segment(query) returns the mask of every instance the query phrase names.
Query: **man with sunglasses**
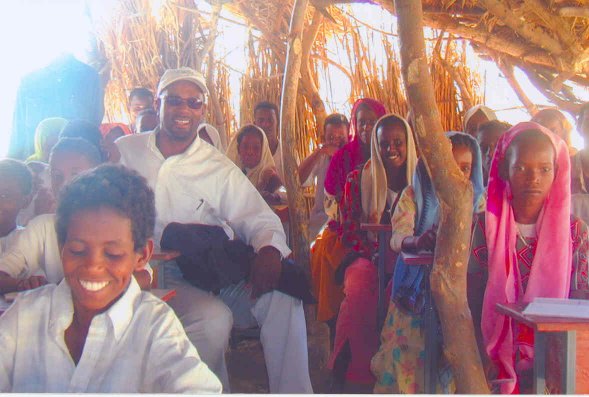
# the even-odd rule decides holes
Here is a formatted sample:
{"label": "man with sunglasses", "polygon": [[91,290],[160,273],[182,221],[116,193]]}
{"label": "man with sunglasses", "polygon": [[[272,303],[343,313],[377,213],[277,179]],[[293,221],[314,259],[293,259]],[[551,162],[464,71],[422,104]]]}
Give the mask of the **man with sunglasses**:
{"label": "man with sunglasses", "polygon": [[155,193],[157,215],[155,232],[156,242],[160,240],[163,229],[171,222],[194,223],[221,226],[230,238],[238,238],[252,246],[257,253],[249,278],[251,286],[240,284],[223,289],[217,296],[195,287],[184,280],[177,264],[166,266],[165,273],[167,287],[176,289],[176,297],[169,302],[183,324],[188,337],[197,349],[202,359],[221,380],[225,392],[229,391],[225,355],[232,326],[247,328],[260,325],[271,393],[312,393],[308,365],[306,328],[302,301],[274,290],[280,277],[282,258],[290,254],[281,222],[240,169],[229,159],[196,135],[205,115],[207,88],[203,75],[189,68],[166,70],[158,84],[156,104],[160,120],[159,126],[153,131],[121,138],[117,142],[121,155],[121,163],[144,175]]}

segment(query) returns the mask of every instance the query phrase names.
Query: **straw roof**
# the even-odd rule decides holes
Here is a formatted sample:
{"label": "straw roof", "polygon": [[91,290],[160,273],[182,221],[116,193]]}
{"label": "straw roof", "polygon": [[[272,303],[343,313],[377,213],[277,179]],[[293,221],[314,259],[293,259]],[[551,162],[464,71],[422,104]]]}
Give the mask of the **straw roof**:
{"label": "straw roof", "polygon": [[[119,13],[112,20],[96,24],[103,71],[109,81],[106,92],[107,118],[116,119],[127,111],[121,107],[130,88],[137,86],[155,87],[159,76],[168,67],[191,66],[204,72],[212,92],[208,120],[219,128],[226,139],[238,125],[251,120],[251,108],[256,101],[269,99],[279,103],[282,73],[285,65],[288,28],[294,0],[209,0],[214,10],[207,14],[201,13],[193,0],[164,0],[158,19],[154,15],[151,0],[119,0]],[[465,109],[481,101],[480,77],[465,66],[465,50],[455,39],[467,39],[479,54],[496,62],[530,113],[536,110],[514,77],[514,68],[519,67],[549,100],[564,110],[575,112],[580,102],[571,89],[570,82],[589,86],[589,0],[423,0],[425,24],[439,32],[429,44],[431,69],[445,129],[460,129],[460,119]],[[344,7],[334,5],[344,3],[372,3],[394,13],[393,0],[311,0],[303,40],[303,61],[299,105],[300,158],[304,157],[318,141],[317,130],[326,115],[325,100],[319,94],[319,76],[329,65],[337,68],[352,83],[348,103],[364,95],[382,99],[390,110],[400,114],[407,112],[403,86],[399,72],[398,49],[390,38],[395,32],[384,32],[374,28],[371,43],[358,33],[361,23]],[[215,58],[215,42],[221,10],[228,10],[250,27],[248,47],[248,68],[241,78],[240,122],[227,100],[230,96],[229,79],[233,67]],[[334,37],[350,58],[346,65],[336,62],[325,49],[326,42]],[[381,46],[387,57],[386,64],[376,64],[372,53],[373,46]]]}
{"label": "straw roof", "polygon": [[[519,67],[524,70],[530,79],[549,100],[565,110],[575,111],[579,101],[564,83],[568,80],[589,86],[589,0],[423,0],[425,25],[470,41],[473,46],[480,54],[497,62],[508,79],[512,75],[513,67]],[[244,17],[272,43],[273,48],[280,47],[279,43],[284,41],[293,0],[237,0],[226,3],[228,8]],[[311,0],[311,4],[328,17],[332,12],[331,5],[345,3],[366,3],[371,1],[361,0]],[[533,106],[512,77],[509,81],[527,107]],[[394,13],[393,0],[373,0],[373,2]]]}

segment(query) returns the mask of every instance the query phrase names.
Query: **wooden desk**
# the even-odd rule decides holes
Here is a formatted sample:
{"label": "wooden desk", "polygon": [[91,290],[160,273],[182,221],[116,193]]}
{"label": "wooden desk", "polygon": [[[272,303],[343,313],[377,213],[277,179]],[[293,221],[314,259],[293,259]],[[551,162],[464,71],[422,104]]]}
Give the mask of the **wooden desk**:
{"label": "wooden desk", "polygon": [[378,272],[378,293],[377,316],[377,323],[378,329],[381,329],[384,322],[388,305],[388,297],[385,296],[385,291],[386,287],[385,282],[385,270],[386,262],[385,264],[387,243],[387,232],[391,231],[391,225],[361,223],[360,227],[362,231],[377,233],[378,237],[378,262],[377,266]]}
{"label": "wooden desk", "polygon": [[527,305],[524,304],[497,304],[496,307],[497,312],[510,317],[519,322],[528,326],[534,330],[534,394],[544,394],[546,378],[546,339],[547,333],[552,332],[561,334],[565,341],[565,352],[562,384],[561,385],[561,392],[565,394],[576,394],[577,383],[581,380],[577,378],[577,351],[576,347],[577,343],[577,331],[589,331],[589,319],[578,319],[559,317],[533,316],[521,314]]}

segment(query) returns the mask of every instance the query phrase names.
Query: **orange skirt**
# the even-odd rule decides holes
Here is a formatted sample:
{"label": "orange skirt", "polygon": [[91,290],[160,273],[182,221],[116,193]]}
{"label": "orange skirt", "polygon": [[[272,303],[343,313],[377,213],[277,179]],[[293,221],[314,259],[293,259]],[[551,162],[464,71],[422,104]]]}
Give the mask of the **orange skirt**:
{"label": "orange skirt", "polygon": [[327,321],[333,318],[338,312],[342,301],[344,297],[342,285],[337,285],[335,281],[335,272],[348,250],[342,245],[340,240],[335,232],[326,227],[321,235],[317,237],[314,245],[311,249],[311,275],[314,294],[318,301],[317,308],[317,321]]}

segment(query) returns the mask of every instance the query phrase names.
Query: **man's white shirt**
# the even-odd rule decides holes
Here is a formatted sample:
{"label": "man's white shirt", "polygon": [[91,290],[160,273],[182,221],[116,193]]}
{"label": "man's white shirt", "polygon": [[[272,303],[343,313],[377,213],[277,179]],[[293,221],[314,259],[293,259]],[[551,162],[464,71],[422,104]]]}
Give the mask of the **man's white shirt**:
{"label": "man's white shirt", "polygon": [[158,244],[165,226],[171,222],[196,223],[221,226],[231,239],[237,237],[253,247],[256,251],[265,246],[274,246],[285,258],[291,252],[287,245],[284,230],[279,218],[270,208],[242,171],[230,160],[207,143],[198,138],[181,154],[164,158],[156,144],[156,131],[123,137],[116,141],[121,155],[120,163],[137,171],[146,178],[150,186],[154,190],[157,215],[155,232],[156,244]]}

